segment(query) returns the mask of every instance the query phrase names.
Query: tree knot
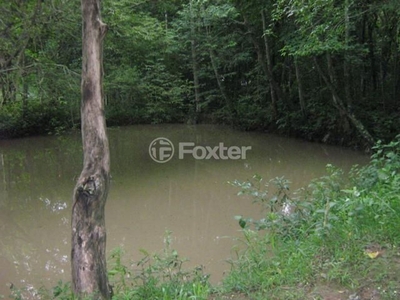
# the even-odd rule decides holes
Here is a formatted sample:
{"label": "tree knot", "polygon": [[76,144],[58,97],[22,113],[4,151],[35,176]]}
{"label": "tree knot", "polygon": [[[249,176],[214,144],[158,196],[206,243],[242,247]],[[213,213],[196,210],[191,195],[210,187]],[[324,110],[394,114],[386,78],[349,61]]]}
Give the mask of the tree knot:
{"label": "tree knot", "polygon": [[90,176],[85,180],[81,186],[81,191],[86,194],[89,195],[94,195],[99,186],[99,180],[94,177],[95,176]]}

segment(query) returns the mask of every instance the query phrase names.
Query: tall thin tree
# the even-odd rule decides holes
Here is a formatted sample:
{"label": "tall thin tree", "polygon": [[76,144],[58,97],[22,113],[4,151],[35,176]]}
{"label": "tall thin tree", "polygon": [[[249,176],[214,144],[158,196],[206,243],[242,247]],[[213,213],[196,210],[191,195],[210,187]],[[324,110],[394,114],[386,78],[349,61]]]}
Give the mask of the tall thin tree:
{"label": "tall thin tree", "polygon": [[104,112],[102,81],[103,76],[102,61],[102,46],[107,26],[101,21],[100,8],[100,0],[81,0],[82,18],[82,47],[81,112],[83,151],[83,169],[75,187],[72,214],[72,248],[71,255],[73,292],[78,296],[90,295],[97,299],[110,299],[107,274],[105,253],[106,245],[106,236],[104,212],[109,186],[109,172],[110,168],[109,151]]}
{"label": "tall thin tree", "polygon": [[200,106],[200,92],[199,75],[199,71],[197,53],[196,29],[196,18],[193,6],[193,2],[194,1],[190,0],[189,4],[190,10],[190,19],[191,41],[191,46],[192,64],[193,78],[195,98],[195,116],[194,123],[198,122],[199,115],[201,111]]}

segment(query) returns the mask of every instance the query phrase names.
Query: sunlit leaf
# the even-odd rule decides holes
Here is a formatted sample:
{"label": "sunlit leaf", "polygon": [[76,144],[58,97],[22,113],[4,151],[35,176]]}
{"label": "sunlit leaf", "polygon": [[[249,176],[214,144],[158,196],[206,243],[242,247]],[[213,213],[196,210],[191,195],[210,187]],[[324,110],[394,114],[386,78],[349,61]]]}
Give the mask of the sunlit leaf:
{"label": "sunlit leaf", "polygon": [[364,252],[369,258],[373,259],[377,258],[380,254],[380,251],[371,251],[367,250]]}

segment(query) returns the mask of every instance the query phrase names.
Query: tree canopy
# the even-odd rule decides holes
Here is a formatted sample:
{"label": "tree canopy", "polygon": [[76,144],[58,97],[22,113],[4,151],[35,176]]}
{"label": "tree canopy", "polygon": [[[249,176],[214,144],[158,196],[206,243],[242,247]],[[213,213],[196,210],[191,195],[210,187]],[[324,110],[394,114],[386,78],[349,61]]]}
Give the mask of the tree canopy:
{"label": "tree canopy", "polygon": [[[267,130],[323,142],[352,145],[368,144],[377,139],[390,140],[398,131],[400,119],[400,4],[397,0],[379,1],[373,0],[317,1],[201,0],[129,1],[103,0],[103,18],[110,28],[104,46],[104,80],[107,122],[109,126],[143,123],[187,122],[208,122],[229,124],[247,130]],[[72,1],[60,0],[48,1],[1,1],[0,20],[0,136],[7,137],[60,132],[80,125],[79,102],[79,86],[81,59],[81,31],[79,6]]]}

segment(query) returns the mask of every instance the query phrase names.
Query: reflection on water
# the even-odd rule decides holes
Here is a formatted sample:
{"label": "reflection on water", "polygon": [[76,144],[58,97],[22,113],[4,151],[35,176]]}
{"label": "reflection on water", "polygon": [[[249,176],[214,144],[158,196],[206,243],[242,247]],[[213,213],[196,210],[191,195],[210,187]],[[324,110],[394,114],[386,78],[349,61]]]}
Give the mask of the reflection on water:
{"label": "reflection on water", "polygon": [[[242,198],[236,196],[237,190],[226,183],[230,179],[246,180],[256,173],[267,179],[283,175],[291,180],[293,189],[303,186],[313,178],[323,175],[326,163],[330,163],[347,169],[354,163],[366,163],[367,157],[353,151],[259,133],[241,132],[218,126],[151,125],[129,127],[109,130],[111,157],[112,183],[106,209],[106,223],[108,234],[108,250],[123,245],[126,251],[128,261],[141,259],[140,248],[154,253],[163,249],[163,240],[166,230],[172,231],[172,247],[178,250],[179,254],[190,259],[189,266],[204,265],[205,271],[211,273],[213,281],[218,281],[229,267],[224,261],[229,257],[233,241],[230,237],[240,236],[239,227],[233,217],[240,214],[249,216],[258,214],[258,208]],[[0,294],[9,295],[9,285],[28,286],[34,295],[35,288],[43,284],[48,287],[56,284],[59,279],[70,280],[70,214],[73,189],[82,164],[80,134],[59,137],[38,137],[0,142]],[[156,137],[166,137],[176,145],[180,142],[193,142],[197,145],[215,147],[222,141],[226,146],[251,146],[252,150],[248,151],[246,160],[196,160],[190,155],[181,160],[176,157],[164,164],[155,163],[149,156],[148,147]]]}

